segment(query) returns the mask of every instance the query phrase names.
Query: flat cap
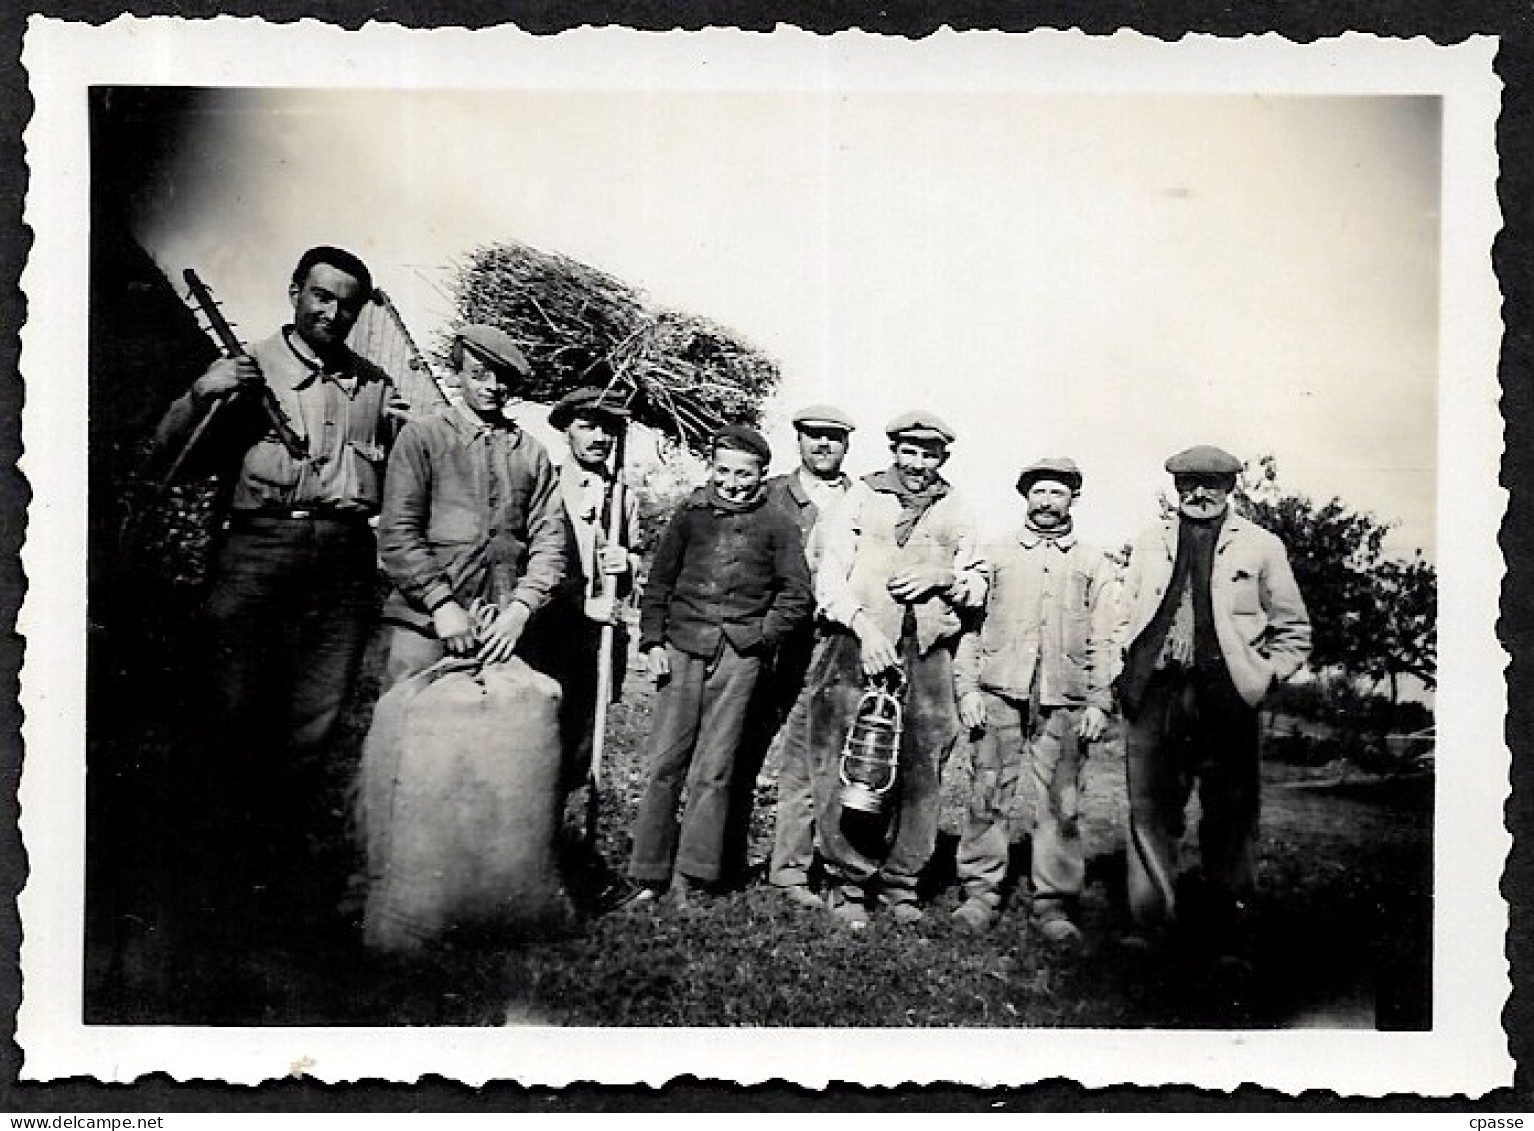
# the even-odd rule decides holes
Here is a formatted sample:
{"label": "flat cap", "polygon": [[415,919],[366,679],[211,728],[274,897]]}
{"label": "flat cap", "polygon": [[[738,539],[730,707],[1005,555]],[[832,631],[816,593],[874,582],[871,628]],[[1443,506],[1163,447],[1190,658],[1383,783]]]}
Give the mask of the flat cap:
{"label": "flat cap", "polygon": [[955,435],[953,429],[934,413],[924,410],[916,410],[896,416],[886,427],[886,434],[893,440],[937,441],[946,444],[953,442]]}
{"label": "flat cap", "polygon": [[531,367],[525,355],[506,332],[496,327],[484,324],[469,324],[460,328],[455,335],[460,342],[478,354],[490,365],[513,372],[523,377],[531,376]]}
{"label": "flat cap", "polygon": [[792,422],[796,428],[809,427],[827,429],[839,429],[849,432],[855,429],[855,425],[847,414],[832,405],[819,404],[800,409],[792,416]]}
{"label": "flat cap", "polygon": [[757,455],[761,460],[764,466],[770,463],[771,455],[770,446],[761,432],[747,425],[735,423],[726,425],[716,432],[712,441],[711,448],[725,447],[750,452]]}
{"label": "flat cap", "polygon": [[625,421],[630,414],[628,409],[623,405],[607,390],[595,387],[584,387],[572,391],[559,400],[550,411],[548,420],[551,427],[563,430],[578,416],[594,416],[605,417],[615,422]]}
{"label": "flat cap", "polygon": [[1238,475],[1242,470],[1242,463],[1229,453],[1216,447],[1205,445],[1199,445],[1180,452],[1168,458],[1164,469],[1173,474]]}
{"label": "flat cap", "polygon": [[1016,488],[1019,493],[1026,493],[1032,484],[1040,480],[1050,480],[1062,483],[1074,491],[1080,491],[1083,479],[1082,474],[1077,464],[1069,457],[1048,457],[1035,462],[1022,470],[1018,478]]}

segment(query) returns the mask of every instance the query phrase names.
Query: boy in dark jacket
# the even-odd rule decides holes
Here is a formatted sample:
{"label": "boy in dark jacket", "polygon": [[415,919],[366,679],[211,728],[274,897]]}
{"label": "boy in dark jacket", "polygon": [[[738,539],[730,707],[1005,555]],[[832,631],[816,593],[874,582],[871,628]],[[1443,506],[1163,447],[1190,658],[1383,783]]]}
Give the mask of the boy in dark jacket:
{"label": "boy in dark jacket", "polygon": [[[674,515],[659,544],[641,601],[640,648],[659,690],[649,744],[650,777],[634,826],[630,877],[640,885],[634,902],[648,902],[670,885],[673,901],[684,906],[691,889],[718,881],[732,772],[746,713],[763,659],[811,615],[812,595],[801,535],[791,518],[778,507],[764,505],[762,482],[771,451],[761,434],[744,425],[730,425],[714,437],[708,481]],[[685,779],[689,799],[678,830],[676,811]]]}

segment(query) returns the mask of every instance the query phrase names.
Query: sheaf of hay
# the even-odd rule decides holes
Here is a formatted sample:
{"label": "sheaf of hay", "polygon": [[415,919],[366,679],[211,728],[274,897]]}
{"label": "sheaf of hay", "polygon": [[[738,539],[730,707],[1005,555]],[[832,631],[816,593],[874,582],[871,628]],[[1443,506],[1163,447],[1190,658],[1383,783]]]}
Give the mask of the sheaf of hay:
{"label": "sheaf of hay", "polygon": [[776,389],[780,376],[776,362],[725,327],[697,314],[649,307],[640,290],[579,261],[510,241],[477,249],[459,266],[454,287],[461,322],[483,322],[504,329],[527,354],[534,374],[523,395],[532,401],[551,402],[578,386],[597,385],[616,389],[637,421],[702,455],[713,432],[728,422],[758,423],[761,402]]}

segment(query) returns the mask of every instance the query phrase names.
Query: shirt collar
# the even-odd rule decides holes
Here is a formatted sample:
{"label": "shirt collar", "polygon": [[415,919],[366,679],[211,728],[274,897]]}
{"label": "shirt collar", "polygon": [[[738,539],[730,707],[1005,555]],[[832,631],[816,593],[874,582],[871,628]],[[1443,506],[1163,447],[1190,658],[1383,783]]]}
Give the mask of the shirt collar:
{"label": "shirt collar", "polygon": [[835,480],[825,480],[813,475],[801,465],[789,477],[789,490],[802,505],[812,501],[811,494],[817,489],[826,493],[846,490],[850,485],[850,478],[844,473],[839,473]]}
{"label": "shirt collar", "polygon": [[1025,526],[1019,529],[1018,540],[1025,548],[1034,549],[1041,543],[1046,543],[1063,553],[1067,552],[1073,548],[1078,540],[1074,529],[1057,538],[1047,539]]}
{"label": "shirt collar", "polygon": [[596,470],[589,469],[581,464],[572,456],[567,455],[561,465],[561,478],[573,482],[586,482],[589,478],[605,482],[609,477],[604,468]]}
{"label": "shirt collar", "polygon": [[282,328],[281,335],[284,344],[297,364],[298,376],[292,387],[296,390],[307,388],[317,380],[336,380],[343,377],[357,379],[359,384],[365,375],[361,367],[357,365],[357,356],[343,346],[336,355],[343,360],[340,365],[328,365],[316,356],[307,344],[297,334],[293,326],[289,325]]}
{"label": "shirt collar", "polygon": [[493,426],[487,423],[461,400],[452,401],[454,412],[452,419],[459,428],[468,431],[472,437],[489,437],[496,434],[501,434],[513,439],[520,436],[520,429],[514,420],[505,417],[503,426]]}

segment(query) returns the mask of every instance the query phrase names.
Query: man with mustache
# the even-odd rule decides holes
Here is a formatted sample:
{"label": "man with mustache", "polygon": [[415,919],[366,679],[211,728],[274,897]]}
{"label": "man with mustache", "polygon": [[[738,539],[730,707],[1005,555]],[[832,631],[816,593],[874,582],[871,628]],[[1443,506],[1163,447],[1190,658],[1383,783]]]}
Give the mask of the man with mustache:
{"label": "man with mustache", "polygon": [[[611,466],[612,457],[630,416],[628,410],[602,388],[588,387],[569,392],[550,411],[548,424],[564,433],[569,453],[557,470],[559,492],[571,535],[567,574],[539,625],[540,650],[563,689],[561,718],[565,790],[577,790],[590,774],[597,700],[598,657],[603,626],[613,626],[614,696],[618,692],[627,646],[626,630],[620,615],[623,601],[631,595],[639,558],[633,548],[639,541],[638,497],[632,490],[614,491],[623,469]],[[621,506],[616,541],[609,541],[613,505]]]}
{"label": "man with mustache", "polygon": [[[744,869],[751,805],[756,777],[774,742],[781,743],[774,828],[775,837],[768,880],[794,903],[819,909],[824,905],[808,885],[814,854],[813,835],[814,813],[807,736],[809,702],[801,693],[818,635],[812,618],[780,645],[760,676],[739,759],[741,779],[735,795],[739,804],[726,840],[727,857]],[[804,540],[812,577],[818,556],[814,531],[822,514],[849,491],[852,480],[841,470],[855,424],[842,410],[830,405],[814,405],[798,410],[792,417],[800,458],[799,467],[767,480],[763,488],[768,503],[779,507],[792,517]]]}
{"label": "man with mustache", "polygon": [[[917,901],[917,876],[934,851],[939,811],[939,779],[942,765],[959,731],[951,660],[965,621],[983,602],[986,584],[973,521],[967,505],[940,474],[955,433],[934,412],[916,411],[897,416],[886,428],[892,451],[891,465],[860,480],[821,520],[819,565],[815,578],[816,599],[831,635],[812,663],[810,720],[813,764],[824,768],[815,784],[818,841],[827,866],[826,906],[838,922],[852,929],[866,928],[871,898],[899,923],[916,923],[924,917]],[[837,789],[837,758],[861,697],[871,682],[893,676],[904,683],[904,730],[898,753],[898,775],[889,824],[878,837],[842,808]]]}
{"label": "man with mustache", "polygon": [[[293,321],[237,358],[217,360],[169,409],[157,428],[156,443],[165,451],[187,442],[199,420],[229,398],[202,435],[188,468],[226,470],[231,507],[206,606],[210,639],[210,743],[216,747],[205,815],[219,823],[219,839],[232,849],[225,889],[240,900],[284,872],[313,883],[315,898],[330,903],[325,886],[338,877],[312,866],[309,843],[333,847],[342,840],[340,820],[323,801],[336,769],[328,763],[329,742],[353,684],[375,615],[376,549],[369,519],[379,511],[384,460],[393,429],[394,398],[384,373],[346,347],[346,339],[373,290],[371,273],[358,257],[340,248],[321,246],[303,252],[289,282]],[[261,394],[268,389],[276,407],[264,412]]]}
{"label": "man with mustache", "polygon": [[1307,661],[1311,640],[1310,621],[1283,544],[1274,535],[1232,512],[1229,501],[1242,466],[1235,457],[1215,447],[1198,445],[1166,460],[1178,498],[1177,516],[1146,529],[1134,543],[1120,604],[1114,651],[1121,668],[1113,684],[1127,725],[1126,758],[1129,799],[1128,896],[1134,931],[1125,941],[1137,946],[1154,942],[1172,926],[1190,926],[1178,903],[1178,859],[1187,802],[1197,782],[1201,812],[1199,842],[1209,911],[1200,925],[1205,942],[1221,958],[1245,966],[1246,927],[1255,880],[1255,843],[1259,811],[1258,708],[1274,684],[1294,674]]}
{"label": "man with mustache", "polygon": [[972,733],[973,784],[957,852],[957,875],[967,897],[953,915],[962,926],[982,932],[994,921],[1009,857],[1008,819],[1027,778],[1031,781],[1033,804],[1031,839],[1032,918],[1045,940],[1065,945],[1079,940],[1076,909],[1086,872],[1078,819],[1079,789],[1084,746],[1102,738],[1113,703],[1109,683],[1115,607],[1113,569],[1103,553],[1076,537],[1071,511],[1082,485],[1081,471],[1070,458],[1049,458],[1024,468],[1016,485],[1025,502],[1025,521],[1014,537],[987,551],[989,590],[979,632],[964,635],[955,663],[960,720]]}

